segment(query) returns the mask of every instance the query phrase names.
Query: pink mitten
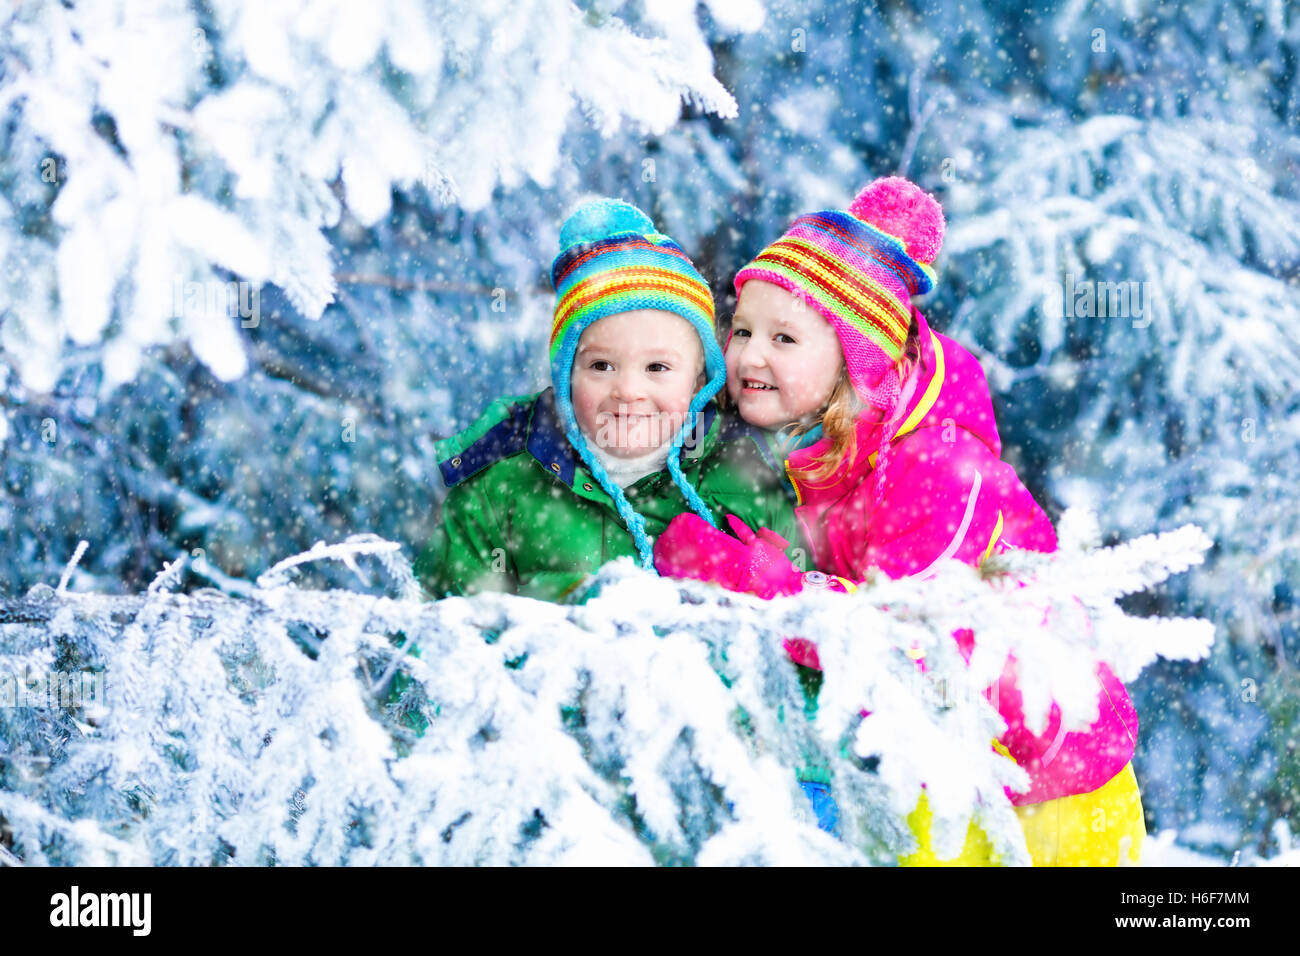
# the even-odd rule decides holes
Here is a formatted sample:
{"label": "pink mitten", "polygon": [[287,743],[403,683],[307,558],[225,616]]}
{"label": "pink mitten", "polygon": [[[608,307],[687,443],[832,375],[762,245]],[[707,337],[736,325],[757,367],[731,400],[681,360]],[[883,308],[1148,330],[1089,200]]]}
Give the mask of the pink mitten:
{"label": "pink mitten", "polygon": [[807,587],[825,589],[840,593],[846,593],[857,588],[852,583],[841,577],[825,574],[819,571],[800,572],[784,555],[789,542],[771,529],[761,527],[756,534],[738,517],[728,514],[727,519],[733,531],[751,550],[748,585],[744,589],[765,598],[797,593]]}
{"label": "pink mitten", "polygon": [[743,559],[744,549],[739,542],[714,527],[693,512],[684,512],[673,518],[654,544],[653,552],[655,567],[662,576],[691,579],[714,583],[735,590],[736,571]]}
{"label": "pink mitten", "polygon": [[804,582],[803,575],[784,554],[790,542],[770,529],[761,527],[756,534],[738,517],[728,513],[727,520],[733,532],[748,550],[748,561],[741,573],[739,589],[766,599],[795,594],[802,590]]}
{"label": "pink mitten", "polygon": [[728,515],[728,521],[740,540],[714,528],[693,512],[685,512],[675,517],[655,543],[654,558],[657,570],[664,576],[695,579],[717,584],[730,590],[749,593],[765,598],[794,594],[802,589],[803,577],[783,553],[788,542],[770,529],[763,528],[756,534],[735,516]]}

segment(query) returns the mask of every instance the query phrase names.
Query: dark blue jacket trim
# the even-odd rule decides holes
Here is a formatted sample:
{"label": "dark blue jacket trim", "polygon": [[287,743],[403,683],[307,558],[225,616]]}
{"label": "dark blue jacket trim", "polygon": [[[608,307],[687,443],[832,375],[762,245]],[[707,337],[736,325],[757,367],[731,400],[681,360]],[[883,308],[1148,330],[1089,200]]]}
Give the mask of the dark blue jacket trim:
{"label": "dark blue jacket trim", "polygon": [[533,405],[530,427],[526,447],[533,457],[566,485],[572,487],[576,468],[580,461],[578,454],[569,441],[559,420],[554,401],[554,387],[548,387],[538,397]]}
{"label": "dark blue jacket trim", "polygon": [[439,468],[446,487],[450,488],[482,471],[499,460],[522,451],[526,446],[531,409],[531,404],[517,403],[510,407],[510,416],[497,424],[461,453],[439,463]]}

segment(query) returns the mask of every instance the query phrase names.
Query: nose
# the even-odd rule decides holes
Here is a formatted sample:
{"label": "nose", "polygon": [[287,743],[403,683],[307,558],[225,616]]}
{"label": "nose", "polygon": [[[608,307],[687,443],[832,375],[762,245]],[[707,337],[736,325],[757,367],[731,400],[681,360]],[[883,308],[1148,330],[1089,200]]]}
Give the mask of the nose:
{"label": "nose", "polygon": [[733,349],[738,349],[737,362],[737,369],[741,371],[751,369],[762,369],[767,367],[766,350],[762,342],[750,336],[747,340],[742,339],[739,343],[733,342]]}
{"label": "nose", "polygon": [[644,397],[644,390],[642,377],[636,370],[624,368],[617,373],[614,379],[611,390],[611,397],[618,401],[629,403]]}

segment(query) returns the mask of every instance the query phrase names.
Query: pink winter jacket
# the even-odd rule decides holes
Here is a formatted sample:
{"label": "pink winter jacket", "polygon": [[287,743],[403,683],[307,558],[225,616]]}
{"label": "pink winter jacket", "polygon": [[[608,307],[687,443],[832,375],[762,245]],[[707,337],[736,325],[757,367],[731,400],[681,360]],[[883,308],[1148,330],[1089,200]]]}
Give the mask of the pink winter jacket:
{"label": "pink winter jacket", "polygon": [[[942,559],[953,557],[974,565],[990,554],[1011,547],[1046,552],[1058,547],[1051,523],[1009,465],[1000,460],[1001,447],[986,379],[977,359],[952,340],[932,331],[918,312],[921,354],[915,387],[907,401],[902,425],[890,445],[880,508],[873,508],[875,455],[879,424],[863,420],[858,427],[856,460],[848,461],[828,480],[815,484],[790,477],[798,496],[796,512],[819,570],[858,581],[874,566],[893,578],[924,573]],[[1099,719],[1085,731],[1062,734],[1060,710],[1053,702],[1046,732],[1035,737],[1025,726],[1012,656],[997,687],[996,703],[1009,728],[999,741],[1030,776],[1032,785],[1022,793],[1007,792],[1013,804],[1022,805],[1093,791],[1110,780],[1132,759],[1138,726],[1136,713],[1122,684],[1105,664],[1098,667]],[[789,454],[785,469],[805,467],[830,446],[828,438]],[[971,632],[955,634],[969,659]],[[801,662],[815,665],[815,650],[808,646]]]}

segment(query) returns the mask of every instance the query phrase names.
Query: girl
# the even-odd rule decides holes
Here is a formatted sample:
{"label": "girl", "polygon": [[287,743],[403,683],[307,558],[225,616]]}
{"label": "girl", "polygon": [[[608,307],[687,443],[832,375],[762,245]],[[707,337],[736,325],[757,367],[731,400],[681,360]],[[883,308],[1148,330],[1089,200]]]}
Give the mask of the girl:
{"label": "girl", "polygon": [[[739,541],[685,515],[673,520],[655,546],[660,573],[698,578],[767,597],[795,593],[808,583],[848,591],[874,567],[892,577],[926,574],[944,558],[974,563],[1009,547],[1049,552],[1057,547],[1052,525],[1009,466],[1000,460],[1001,448],[986,380],[977,361],[954,341],[933,331],[911,300],[934,288],[933,264],[942,242],[945,219],[937,202],[905,178],[891,177],[872,182],[846,211],[821,211],[797,218],[788,231],[736,275],[737,308],[726,350],[729,396],[748,423],[777,432],[800,523],[819,571],[801,575],[783,555],[784,538],[764,528],[757,535],[738,521],[731,522]],[[1137,718],[1123,686],[1105,666],[1098,669],[1100,717],[1086,732],[1060,734],[1060,712],[1054,704],[1047,732],[1035,737],[1024,726],[1012,657],[999,684],[997,702],[1009,730],[993,745],[1028,771],[1032,784],[1024,793],[1012,793],[1035,865],[1073,864],[1116,865],[1125,851],[1134,863],[1145,831],[1132,761]],[[938,861],[928,847],[928,808],[924,794],[910,821],[921,845],[904,863],[978,862],[988,860],[988,844],[973,826],[962,854],[953,861]],[[816,648],[807,641],[786,645],[798,665],[818,670]],[[972,633],[955,634],[968,660]],[[1103,832],[1094,832],[1098,810],[1106,813]]]}

